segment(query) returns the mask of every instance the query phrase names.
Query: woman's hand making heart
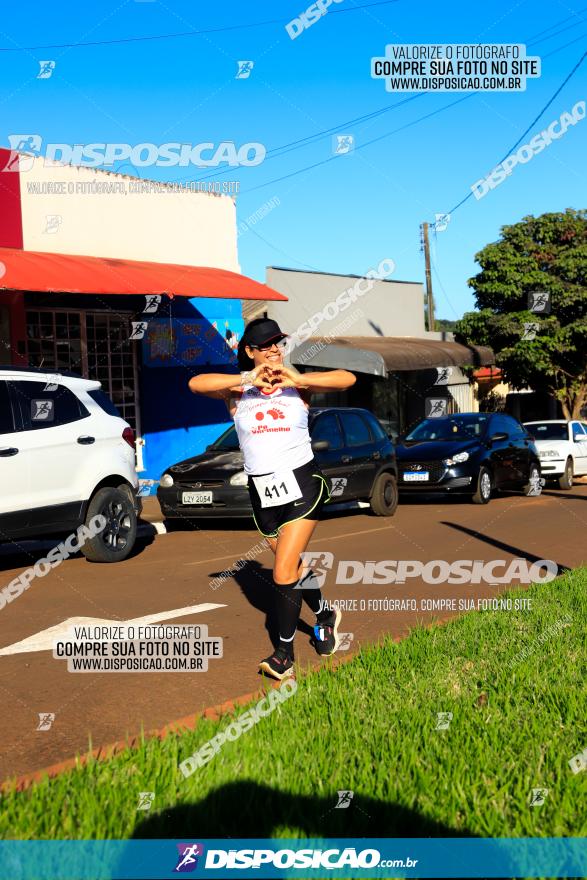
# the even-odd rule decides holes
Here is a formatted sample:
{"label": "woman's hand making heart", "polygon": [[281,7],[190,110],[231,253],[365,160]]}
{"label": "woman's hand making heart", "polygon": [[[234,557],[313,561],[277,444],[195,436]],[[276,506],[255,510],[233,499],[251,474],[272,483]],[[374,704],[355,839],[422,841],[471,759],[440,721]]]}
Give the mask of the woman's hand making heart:
{"label": "woman's hand making heart", "polygon": [[277,388],[294,388],[299,387],[302,376],[289,368],[282,365],[276,366],[271,366],[267,365],[267,378],[273,390]]}
{"label": "woman's hand making heart", "polygon": [[265,392],[270,392],[274,389],[270,381],[270,377],[268,374],[268,366],[263,364],[258,366],[251,371],[251,384]]}

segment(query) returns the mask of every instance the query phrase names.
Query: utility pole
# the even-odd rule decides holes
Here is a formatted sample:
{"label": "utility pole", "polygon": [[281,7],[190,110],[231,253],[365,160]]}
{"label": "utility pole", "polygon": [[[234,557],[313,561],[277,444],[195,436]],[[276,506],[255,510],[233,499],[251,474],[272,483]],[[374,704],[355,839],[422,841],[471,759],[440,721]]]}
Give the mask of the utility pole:
{"label": "utility pole", "polygon": [[426,221],[421,224],[422,236],[422,244],[424,252],[427,300],[428,330],[433,331],[435,330],[434,306],[432,286],[430,258],[429,235],[429,225]]}

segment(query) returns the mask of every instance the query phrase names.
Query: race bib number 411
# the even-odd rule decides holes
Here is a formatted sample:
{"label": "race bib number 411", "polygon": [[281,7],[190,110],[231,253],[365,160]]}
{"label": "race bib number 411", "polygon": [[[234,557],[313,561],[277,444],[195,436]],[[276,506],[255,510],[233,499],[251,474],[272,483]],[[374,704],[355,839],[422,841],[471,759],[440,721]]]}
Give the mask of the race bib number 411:
{"label": "race bib number 411", "polygon": [[298,483],[292,470],[287,470],[266,475],[253,477],[253,480],[261,501],[261,506],[264,508],[282,505],[298,499],[302,497],[302,493]]}

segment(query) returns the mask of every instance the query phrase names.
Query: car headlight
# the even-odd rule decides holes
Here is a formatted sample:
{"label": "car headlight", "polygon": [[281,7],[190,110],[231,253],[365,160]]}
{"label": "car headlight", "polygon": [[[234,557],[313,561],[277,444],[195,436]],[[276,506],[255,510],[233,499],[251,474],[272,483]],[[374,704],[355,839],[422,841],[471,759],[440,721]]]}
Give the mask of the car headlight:
{"label": "car headlight", "polygon": [[443,463],[449,466],[467,461],[470,456],[468,452],[460,452],[455,455],[451,458],[445,459]]}
{"label": "car headlight", "polygon": [[539,457],[542,458],[556,457],[560,454],[555,450],[540,450],[539,453]]}
{"label": "car headlight", "polygon": [[235,486],[243,486],[248,485],[248,476],[244,471],[240,471],[235,474],[231,477],[229,481],[230,485]]}
{"label": "car headlight", "polygon": [[162,475],[160,482],[160,486],[163,488],[168,488],[173,486],[174,482],[173,478],[168,472]]}

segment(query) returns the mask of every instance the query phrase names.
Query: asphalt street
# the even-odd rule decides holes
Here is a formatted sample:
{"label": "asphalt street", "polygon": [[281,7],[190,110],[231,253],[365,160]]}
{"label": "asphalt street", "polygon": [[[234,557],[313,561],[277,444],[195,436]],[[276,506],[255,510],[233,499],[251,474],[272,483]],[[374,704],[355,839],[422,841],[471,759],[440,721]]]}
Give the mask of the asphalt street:
{"label": "asphalt street", "polygon": [[[95,748],[155,728],[260,688],[257,662],[271,651],[271,551],[250,554],[261,538],[246,522],[232,521],[194,529],[182,525],[160,535],[148,524],[131,558],[115,565],[91,564],[78,554],[31,583],[30,588],[0,611],[0,693],[2,701],[0,779],[27,774],[85,752],[90,741]],[[400,639],[419,621],[445,620],[476,605],[479,599],[495,597],[508,585],[429,583],[407,571],[404,583],[362,583],[363,573],[384,580],[393,568],[375,569],[373,563],[385,561],[481,560],[486,562],[549,559],[562,570],[586,563],[587,487],[583,482],[567,492],[548,489],[537,499],[511,494],[495,498],[488,506],[477,506],[464,499],[410,499],[400,505],[394,518],[378,518],[363,510],[330,511],[317,528],[309,550],[322,555],[315,564],[326,571],[324,598],[341,602],[343,613],[341,632],[348,634],[345,658],[386,633]],[[43,632],[73,617],[115,623],[152,616],[169,624],[207,624],[210,636],[223,638],[223,658],[211,658],[206,672],[68,672],[65,660],[54,659],[48,646],[53,635]],[[48,552],[51,542],[0,546],[0,586],[4,586]],[[322,664],[308,641],[313,618],[304,604],[301,628],[296,639],[296,658],[303,668]],[[154,498],[145,505],[146,519],[161,519]],[[233,575],[210,583],[249,553],[250,559],[233,569]],[[38,729],[43,712],[55,717],[46,729]],[[440,609],[427,601],[442,599],[453,603]],[[360,583],[340,583],[353,572]],[[438,568],[430,571],[436,579],[444,577]],[[499,576],[504,565],[493,570]]]}

